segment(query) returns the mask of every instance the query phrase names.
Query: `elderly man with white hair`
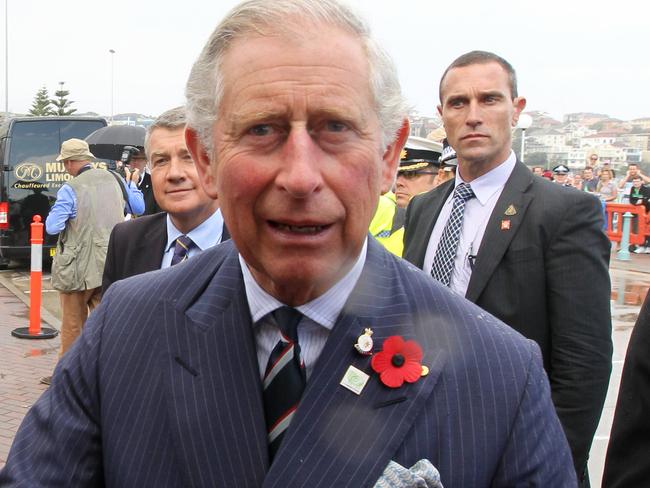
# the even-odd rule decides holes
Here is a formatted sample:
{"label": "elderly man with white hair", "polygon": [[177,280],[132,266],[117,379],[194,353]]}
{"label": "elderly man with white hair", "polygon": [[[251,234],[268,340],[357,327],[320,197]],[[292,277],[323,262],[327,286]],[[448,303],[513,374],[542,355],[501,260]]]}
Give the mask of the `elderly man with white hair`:
{"label": "elderly man with white hair", "polygon": [[571,455],[553,408],[538,346],[383,249],[367,232],[380,194],[391,187],[409,127],[395,69],[359,17],[335,0],[251,0],[236,7],[217,27],[194,66],[187,85],[188,126],[186,140],[207,194],[218,200],[232,239],[177,266],[113,283],[78,343],[55,373],[51,388],[29,413],[16,438],[0,482],[37,486],[53,480],[60,486],[277,487],[443,486],[447,487],[575,486]]}

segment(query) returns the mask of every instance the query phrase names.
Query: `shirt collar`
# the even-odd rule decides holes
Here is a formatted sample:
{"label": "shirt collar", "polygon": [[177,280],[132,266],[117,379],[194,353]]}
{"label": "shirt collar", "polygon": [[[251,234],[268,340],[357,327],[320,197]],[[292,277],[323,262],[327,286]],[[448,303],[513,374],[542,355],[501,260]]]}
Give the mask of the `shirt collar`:
{"label": "shirt collar", "polygon": [[[367,250],[367,237],[356,262],[348,273],[322,295],[296,308],[304,315],[318,324],[330,330],[332,329],[338,317],[361,274],[366,260]],[[239,258],[243,276],[246,294],[253,323],[257,324],[259,320],[276,309],[285,305],[267,292],[256,282],[240,253]]]}
{"label": "shirt collar", "polygon": [[[223,230],[223,218],[220,209],[217,209],[210,217],[186,234],[200,250],[204,250],[214,246],[220,242]],[[167,233],[167,244],[164,250],[168,251],[174,244],[177,238],[185,234],[176,228],[171,220],[168,213],[166,217]]]}
{"label": "shirt collar", "polygon": [[[514,168],[516,163],[516,158],[512,150],[507,159],[496,167],[483,175],[469,182],[474,193],[481,205],[485,205],[486,203],[496,192],[504,187]],[[460,171],[456,172],[455,186],[465,182],[460,175]]]}

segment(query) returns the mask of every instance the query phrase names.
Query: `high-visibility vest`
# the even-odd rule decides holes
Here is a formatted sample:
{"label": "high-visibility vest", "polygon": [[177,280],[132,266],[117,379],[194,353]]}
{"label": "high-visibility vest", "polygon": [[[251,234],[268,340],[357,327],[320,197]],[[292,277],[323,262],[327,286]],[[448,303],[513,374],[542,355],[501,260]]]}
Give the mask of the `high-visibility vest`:
{"label": "high-visibility vest", "polygon": [[404,209],[399,208],[396,203],[395,193],[389,192],[380,197],[376,212],[369,226],[369,231],[373,237],[385,247],[389,251],[397,256],[401,257],[403,252],[403,245],[404,229],[403,225],[404,215]]}

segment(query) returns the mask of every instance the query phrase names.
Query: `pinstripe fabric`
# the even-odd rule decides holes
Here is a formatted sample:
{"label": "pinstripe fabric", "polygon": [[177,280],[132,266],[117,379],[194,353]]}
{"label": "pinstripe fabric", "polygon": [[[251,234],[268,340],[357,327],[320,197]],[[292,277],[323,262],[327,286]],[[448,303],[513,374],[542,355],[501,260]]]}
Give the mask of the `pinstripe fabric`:
{"label": "pinstripe fabric", "polygon": [[[251,325],[237,254],[231,243],[222,244],[180,266],[116,282],[88,322],[81,337],[56,368],[53,383],[28,414],[18,433],[0,482],[11,486],[204,487],[372,487],[392,459],[404,467],[426,458],[439,470],[444,488],[492,486],[575,486],[575,476],[567,444],[552,406],[537,347],[483,311],[433,281],[421,271],[389,255],[371,240],[364,272],[334,328],[308,382],[302,400],[272,467],[268,467],[261,386]],[[356,354],[352,346],[363,327],[371,327],[378,347],[388,335],[398,334],[419,341],[431,373],[415,383],[392,391],[382,386],[374,374],[359,397],[338,385],[346,368],[352,364],[370,373],[369,358]]]}

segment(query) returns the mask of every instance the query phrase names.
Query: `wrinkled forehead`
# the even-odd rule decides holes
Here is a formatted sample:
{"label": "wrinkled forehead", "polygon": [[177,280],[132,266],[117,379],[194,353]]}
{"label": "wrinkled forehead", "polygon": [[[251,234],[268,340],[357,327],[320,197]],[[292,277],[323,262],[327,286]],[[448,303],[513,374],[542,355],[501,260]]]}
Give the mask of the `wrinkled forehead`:
{"label": "wrinkled forehead", "polygon": [[[374,106],[370,80],[369,63],[363,44],[359,38],[334,26],[322,26],[320,30],[268,36],[257,34],[233,41],[222,59],[221,68],[223,76],[221,90],[220,117],[231,117],[241,110],[247,113],[256,112],[261,116],[268,111],[275,112],[282,107],[298,105],[302,103],[319,106],[324,110],[346,96],[350,99],[346,106],[352,113],[363,107]],[[305,97],[304,101],[299,100],[301,96]]]}

